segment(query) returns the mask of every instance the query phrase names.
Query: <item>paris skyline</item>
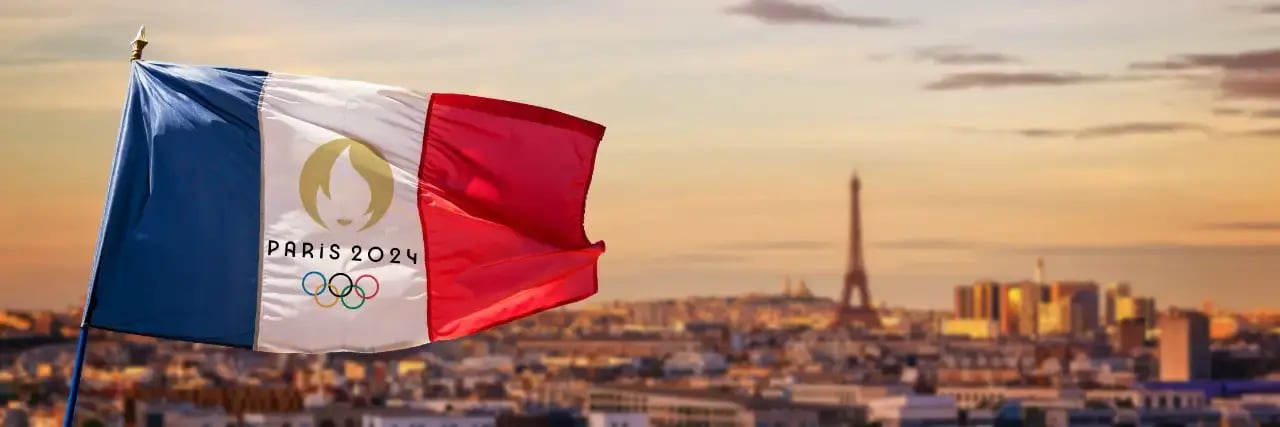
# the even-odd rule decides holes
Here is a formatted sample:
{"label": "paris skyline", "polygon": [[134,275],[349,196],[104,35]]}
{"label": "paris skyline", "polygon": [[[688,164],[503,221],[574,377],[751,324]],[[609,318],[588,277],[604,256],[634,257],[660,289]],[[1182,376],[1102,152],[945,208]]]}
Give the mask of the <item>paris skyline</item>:
{"label": "paris skyline", "polygon": [[152,60],[279,70],[529,101],[607,124],[588,207],[588,235],[610,243],[601,263],[601,301],[777,291],[784,277],[804,278],[815,293],[838,300],[846,256],[848,178],[856,168],[861,177],[866,266],[873,298],[901,306],[947,308],[952,286],[981,279],[1030,279],[1036,257],[1045,258],[1047,280],[1126,281],[1164,303],[1192,305],[1211,297],[1222,307],[1248,309],[1280,298],[1272,283],[1280,274],[1280,200],[1277,195],[1280,126],[1274,103],[1280,96],[1280,25],[1272,3],[1256,2],[1047,0],[1032,8],[1010,0],[981,0],[965,7],[920,0],[889,4],[768,0],[631,3],[567,1],[509,8],[490,3],[380,1],[361,11],[322,1],[303,8],[267,3],[248,16],[229,6],[20,0],[0,7],[0,89],[7,95],[0,121],[0,241],[0,269],[10,282],[0,306],[59,307],[79,302],[88,275],[127,75],[128,44],[140,24],[148,25]]}

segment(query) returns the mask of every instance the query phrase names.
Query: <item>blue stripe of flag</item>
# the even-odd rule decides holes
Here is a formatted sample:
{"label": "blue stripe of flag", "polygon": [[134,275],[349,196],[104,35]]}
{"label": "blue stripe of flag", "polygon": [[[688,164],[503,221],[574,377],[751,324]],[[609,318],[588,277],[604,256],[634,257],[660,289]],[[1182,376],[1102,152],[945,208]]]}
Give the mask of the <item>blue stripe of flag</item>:
{"label": "blue stripe of flag", "polygon": [[261,210],[261,146],[257,104],[267,76],[265,71],[191,66],[135,61],[122,121],[85,314],[86,326],[169,339],[253,348],[258,311]]}

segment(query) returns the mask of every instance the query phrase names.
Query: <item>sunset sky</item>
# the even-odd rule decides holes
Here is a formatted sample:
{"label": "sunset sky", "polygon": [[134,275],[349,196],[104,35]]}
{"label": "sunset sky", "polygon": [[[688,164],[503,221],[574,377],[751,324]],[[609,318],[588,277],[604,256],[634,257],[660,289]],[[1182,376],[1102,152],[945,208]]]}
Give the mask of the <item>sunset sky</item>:
{"label": "sunset sky", "polygon": [[1230,308],[1280,308],[1280,42],[1280,4],[1227,0],[901,0],[897,1],[701,0],[363,1],[137,1],[5,0],[0,9],[0,264],[5,291],[0,308],[78,305],[87,282],[128,73],[129,42],[140,23],[148,26],[148,60],[243,67],[370,81],[431,91],[471,93],[543,105],[608,125],[589,201],[587,232],[606,243],[598,300],[775,291],[789,274],[823,295],[837,296],[846,253],[848,180],[855,168],[863,180],[864,231],[872,294],[894,306],[949,307],[952,286],[980,279],[1029,279],[1036,256],[1046,258],[1047,278],[1125,281],[1165,304],[1197,304],[1205,297]]}

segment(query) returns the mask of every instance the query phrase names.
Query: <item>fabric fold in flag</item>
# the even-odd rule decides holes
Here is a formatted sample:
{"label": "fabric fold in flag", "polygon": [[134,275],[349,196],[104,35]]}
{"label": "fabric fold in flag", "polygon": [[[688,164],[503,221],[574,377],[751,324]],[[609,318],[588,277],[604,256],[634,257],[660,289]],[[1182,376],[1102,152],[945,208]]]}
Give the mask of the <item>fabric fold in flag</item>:
{"label": "fabric fold in flag", "polygon": [[421,168],[423,226],[429,263],[429,317],[434,339],[460,337],[506,321],[594,294],[597,286],[595,259],[604,251],[603,244],[591,245],[582,226],[586,195],[592,178],[592,165],[605,128],[552,110],[505,101],[445,93],[431,98]]}
{"label": "fabric fold in flag", "polygon": [[134,61],[84,317],[85,326],[142,335],[276,352],[379,352],[461,337],[591,296],[598,290],[597,261],[604,251],[604,242],[590,242],[584,230],[585,205],[604,126],[550,109],[508,101],[457,94],[432,94],[370,83],[252,70]]}

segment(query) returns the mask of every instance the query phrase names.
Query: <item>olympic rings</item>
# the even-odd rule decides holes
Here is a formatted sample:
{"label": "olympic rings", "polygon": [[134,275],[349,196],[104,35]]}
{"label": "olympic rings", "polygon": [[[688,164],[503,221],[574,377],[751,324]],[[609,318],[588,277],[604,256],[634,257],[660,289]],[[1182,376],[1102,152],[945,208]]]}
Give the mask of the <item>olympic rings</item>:
{"label": "olympic rings", "polygon": [[[341,302],[344,307],[353,310],[358,309],[363,306],[366,301],[375,297],[380,291],[380,281],[372,275],[364,274],[353,280],[347,273],[336,273],[328,277],[317,271],[312,271],[302,275],[301,282],[302,290],[307,295],[313,297],[318,306],[326,308],[332,307]],[[312,289],[307,283],[307,279],[314,275],[319,277],[320,283]],[[365,280],[372,281],[373,289],[371,293],[366,293],[366,289],[360,285]],[[352,306],[346,298],[354,292],[359,301]],[[334,299],[327,303],[322,302],[320,297],[326,293]],[[338,278],[343,278],[347,283],[340,288],[335,283]],[[365,286],[370,285],[365,282]]]}

